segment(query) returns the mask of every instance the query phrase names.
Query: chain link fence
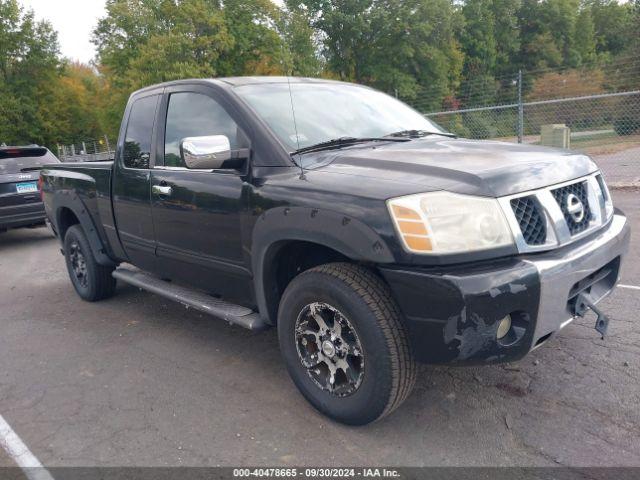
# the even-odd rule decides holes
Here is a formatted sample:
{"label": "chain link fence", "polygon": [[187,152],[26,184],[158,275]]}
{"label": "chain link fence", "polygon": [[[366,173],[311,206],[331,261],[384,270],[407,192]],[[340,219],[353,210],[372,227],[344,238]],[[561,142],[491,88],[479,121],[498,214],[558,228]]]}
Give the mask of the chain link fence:
{"label": "chain link fence", "polygon": [[471,109],[430,113],[426,115],[448,130],[466,138],[479,139],[490,139],[552,146],[580,151],[591,156],[601,167],[609,182],[640,182],[640,90],[628,92],[577,97]]}
{"label": "chain link fence", "polygon": [[[640,186],[640,74],[640,59],[627,59],[605,67],[521,73],[509,82],[496,80],[497,88],[484,94],[472,85],[463,86],[460,91],[473,93],[447,100],[457,107],[424,114],[448,130],[464,138],[485,139],[553,146],[585,153],[597,162],[610,184]],[[485,104],[496,96],[497,89],[503,98],[511,95],[514,101],[496,104]],[[500,89],[501,81],[506,88]],[[421,103],[429,101],[422,97]]]}
{"label": "chain link fence", "polygon": [[64,145],[60,144],[57,147],[58,158],[64,162],[106,161],[107,160],[113,160],[115,155],[115,149],[116,142],[105,135],[98,139],[92,139]]}

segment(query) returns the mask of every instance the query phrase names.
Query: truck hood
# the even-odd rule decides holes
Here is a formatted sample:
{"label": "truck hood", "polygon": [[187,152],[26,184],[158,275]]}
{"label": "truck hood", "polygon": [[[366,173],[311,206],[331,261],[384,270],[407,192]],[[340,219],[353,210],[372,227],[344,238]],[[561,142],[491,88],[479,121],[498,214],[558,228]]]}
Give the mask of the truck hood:
{"label": "truck hood", "polygon": [[595,163],[587,156],[563,150],[535,146],[493,141],[479,141],[431,136],[407,142],[358,146],[309,154],[303,157],[304,164],[317,172],[335,173],[363,177],[372,181],[404,183],[410,192],[445,190],[459,193],[498,197],[544,187],[586,175],[597,170]]}

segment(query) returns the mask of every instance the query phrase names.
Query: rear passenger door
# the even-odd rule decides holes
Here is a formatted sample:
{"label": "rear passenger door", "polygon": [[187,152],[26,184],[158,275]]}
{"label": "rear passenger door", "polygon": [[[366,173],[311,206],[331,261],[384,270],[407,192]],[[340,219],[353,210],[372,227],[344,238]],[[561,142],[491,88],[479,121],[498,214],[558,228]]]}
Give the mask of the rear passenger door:
{"label": "rear passenger door", "polygon": [[155,241],[150,202],[150,168],[155,158],[153,150],[154,130],[157,107],[161,97],[160,93],[137,97],[130,105],[127,124],[121,133],[115,161],[113,184],[113,209],[118,234],[123,248],[131,263],[145,270],[154,271],[156,266],[155,257]]}
{"label": "rear passenger door", "polygon": [[[155,228],[158,262],[164,276],[197,286],[201,289],[233,299],[245,298],[252,285],[242,246],[241,223],[246,203],[246,170],[196,170],[186,168],[180,153],[180,143],[183,138],[213,135],[225,135],[229,140],[232,150],[249,147],[249,139],[230,106],[211,89],[203,86],[180,86],[167,89],[159,117],[158,158],[151,174],[153,219]],[[171,194],[159,194],[153,186],[160,186]]]}

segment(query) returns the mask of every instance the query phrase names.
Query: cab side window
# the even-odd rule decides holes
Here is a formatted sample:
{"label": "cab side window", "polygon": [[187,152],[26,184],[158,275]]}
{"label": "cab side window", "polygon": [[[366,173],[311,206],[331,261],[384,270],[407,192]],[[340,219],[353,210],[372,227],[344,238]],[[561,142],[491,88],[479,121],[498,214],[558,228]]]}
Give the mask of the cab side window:
{"label": "cab side window", "polygon": [[171,94],[169,98],[165,134],[165,142],[164,165],[172,167],[186,167],[180,156],[180,143],[184,138],[201,136],[224,135],[228,137],[232,151],[240,147],[239,143],[242,136],[237,125],[222,106],[209,96],[197,93],[186,92]]}
{"label": "cab side window", "polygon": [[136,100],[133,104],[130,113],[125,138],[123,157],[124,166],[128,168],[148,169],[150,161],[152,133],[159,95],[153,95]]}

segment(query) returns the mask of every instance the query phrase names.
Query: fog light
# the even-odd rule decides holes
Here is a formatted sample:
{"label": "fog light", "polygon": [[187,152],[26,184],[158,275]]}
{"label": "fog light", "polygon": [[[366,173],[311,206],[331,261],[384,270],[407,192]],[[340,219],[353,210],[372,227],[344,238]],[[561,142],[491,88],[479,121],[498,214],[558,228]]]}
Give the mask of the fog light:
{"label": "fog light", "polygon": [[507,335],[511,328],[511,317],[512,316],[508,315],[501,320],[500,320],[497,331],[496,335],[497,339],[501,339],[505,337]]}

